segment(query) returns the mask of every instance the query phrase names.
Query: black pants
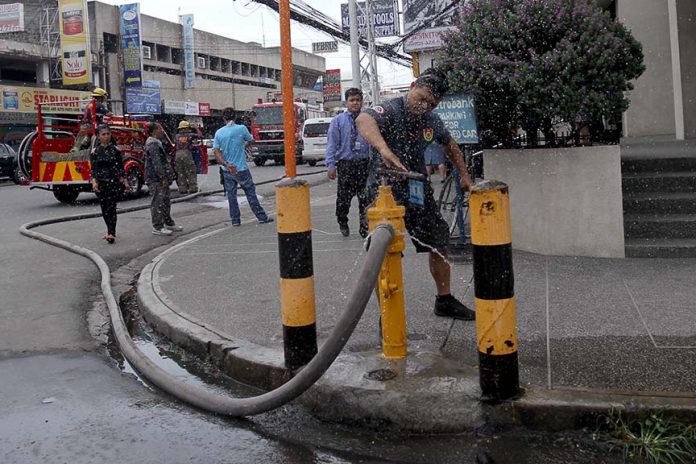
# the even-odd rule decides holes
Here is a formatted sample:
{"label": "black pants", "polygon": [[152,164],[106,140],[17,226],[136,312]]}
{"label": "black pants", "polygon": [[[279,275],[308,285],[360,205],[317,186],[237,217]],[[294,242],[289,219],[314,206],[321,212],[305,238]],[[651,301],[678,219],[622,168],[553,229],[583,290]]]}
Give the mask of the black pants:
{"label": "black pants", "polygon": [[100,204],[103,218],[107,227],[107,234],[116,235],[117,211],[117,202],[123,191],[123,186],[117,179],[111,179],[109,180],[97,180],[99,191],[97,194]]}
{"label": "black pants", "polygon": [[366,210],[369,205],[366,186],[369,170],[369,162],[368,158],[359,160],[339,160],[337,163],[337,172],[338,184],[337,189],[336,212],[337,221],[339,225],[347,225],[349,212],[352,199],[354,196],[358,196],[360,223],[360,230],[367,231],[367,225]]}

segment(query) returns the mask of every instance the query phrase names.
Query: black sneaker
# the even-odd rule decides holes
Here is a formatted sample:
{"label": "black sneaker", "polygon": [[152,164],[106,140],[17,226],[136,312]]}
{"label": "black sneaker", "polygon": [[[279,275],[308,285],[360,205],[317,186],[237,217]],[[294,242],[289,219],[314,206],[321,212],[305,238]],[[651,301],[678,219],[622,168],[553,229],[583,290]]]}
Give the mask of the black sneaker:
{"label": "black sneaker", "polygon": [[443,317],[450,317],[455,319],[471,321],[475,319],[475,312],[470,309],[463,304],[450,294],[448,295],[438,295],[435,302],[434,311],[435,315]]}
{"label": "black sneaker", "polygon": [[339,228],[341,233],[344,237],[348,237],[350,234],[349,226],[346,224],[339,224]]}
{"label": "black sneaker", "polygon": [[261,224],[271,223],[274,222],[274,219],[269,217],[265,218],[267,219],[262,220],[258,220],[258,223]]}

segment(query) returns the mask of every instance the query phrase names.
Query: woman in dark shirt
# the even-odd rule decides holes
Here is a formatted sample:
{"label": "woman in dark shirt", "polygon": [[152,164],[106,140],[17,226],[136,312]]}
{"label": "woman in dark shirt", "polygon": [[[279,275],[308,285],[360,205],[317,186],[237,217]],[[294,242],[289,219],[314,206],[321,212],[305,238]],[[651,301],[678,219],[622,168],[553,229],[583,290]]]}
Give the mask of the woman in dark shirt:
{"label": "woman in dark shirt", "polygon": [[103,238],[109,243],[114,243],[115,239],[117,218],[117,200],[128,185],[126,180],[121,153],[113,143],[109,127],[101,124],[97,129],[97,144],[90,154],[91,170],[91,179],[92,189],[98,196],[104,220],[107,227],[107,233]]}

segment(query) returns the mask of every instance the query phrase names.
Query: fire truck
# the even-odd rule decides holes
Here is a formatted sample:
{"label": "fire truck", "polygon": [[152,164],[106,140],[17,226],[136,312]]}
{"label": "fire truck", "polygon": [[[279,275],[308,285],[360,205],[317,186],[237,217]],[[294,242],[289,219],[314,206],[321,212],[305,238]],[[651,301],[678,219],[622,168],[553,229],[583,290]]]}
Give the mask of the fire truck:
{"label": "fire truck", "polygon": [[[254,140],[250,147],[250,153],[256,166],[263,166],[267,160],[274,160],[276,164],[284,164],[285,159],[284,146],[283,103],[276,101],[264,103],[258,103],[252,106],[251,119],[251,133]],[[327,112],[309,106],[304,102],[293,102],[295,117],[296,163],[302,164],[302,139],[301,134],[304,121],[309,118],[327,117]]]}
{"label": "fire truck", "polygon": [[[83,121],[81,117],[65,113],[59,103],[37,104],[38,124],[36,130],[27,135],[19,146],[18,157],[19,168],[29,182],[30,188],[51,191],[57,200],[64,203],[74,203],[81,192],[91,192],[91,178],[90,153],[97,143],[95,134],[98,124],[95,100],[89,100],[91,120]],[[148,136],[147,125],[152,116],[148,115],[127,115],[121,116],[104,116],[102,122],[110,127],[113,141],[122,153],[124,169],[128,183],[127,195],[136,196],[140,193],[144,183],[144,153],[145,143]],[[202,167],[207,170],[207,150],[201,146]],[[172,152],[173,145],[168,136],[163,142],[166,151]]]}

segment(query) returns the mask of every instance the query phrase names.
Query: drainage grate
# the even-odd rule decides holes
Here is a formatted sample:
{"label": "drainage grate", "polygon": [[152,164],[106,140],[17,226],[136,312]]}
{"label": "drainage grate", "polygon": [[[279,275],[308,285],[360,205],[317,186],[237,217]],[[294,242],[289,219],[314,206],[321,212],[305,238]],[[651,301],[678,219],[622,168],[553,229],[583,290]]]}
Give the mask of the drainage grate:
{"label": "drainage grate", "polygon": [[365,377],[371,380],[383,381],[387,381],[396,378],[398,374],[390,369],[378,369],[369,372],[365,374]]}

